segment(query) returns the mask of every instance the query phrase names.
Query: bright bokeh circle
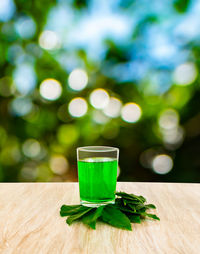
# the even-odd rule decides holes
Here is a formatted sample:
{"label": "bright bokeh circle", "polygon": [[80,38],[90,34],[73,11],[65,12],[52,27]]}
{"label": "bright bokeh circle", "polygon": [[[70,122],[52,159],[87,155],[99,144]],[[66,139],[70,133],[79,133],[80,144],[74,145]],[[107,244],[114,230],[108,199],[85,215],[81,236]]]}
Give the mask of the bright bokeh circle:
{"label": "bright bokeh circle", "polygon": [[106,90],[99,88],[100,89],[95,89],[90,95],[90,102],[93,107],[97,109],[101,109],[105,108],[108,105],[109,101],[109,95]]}
{"label": "bright bokeh circle", "polygon": [[77,91],[83,90],[87,85],[88,81],[88,76],[86,72],[84,70],[80,69],[74,69],[70,74],[68,79],[68,83],[71,89]]}
{"label": "bright bokeh circle", "polygon": [[68,109],[69,113],[74,117],[80,117],[84,116],[87,112],[88,106],[86,100],[83,98],[78,97],[73,99],[72,99],[69,104]]}
{"label": "bright bokeh circle", "polygon": [[139,105],[135,103],[131,102],[132,103],[128,103],[124,105],[121,112],[121,116],[123,120],[129,123],[133,123],[137,122],[140,118],[142,114],[142,111]]}
{"label": "bright bokeh circle", "polygon": [[44,99],[52,101],[57,100],[60,96],[62,92],[62,87],[59,81],[58,81],[54,79],[45,79],[40,85],[40,94]]}

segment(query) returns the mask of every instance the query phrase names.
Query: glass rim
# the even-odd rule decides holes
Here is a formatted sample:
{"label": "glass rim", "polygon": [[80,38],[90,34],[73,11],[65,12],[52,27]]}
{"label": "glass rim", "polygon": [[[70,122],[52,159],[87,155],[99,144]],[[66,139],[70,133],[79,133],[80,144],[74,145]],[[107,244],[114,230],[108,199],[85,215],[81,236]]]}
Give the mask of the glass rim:
{"label": "glass rim", "polygon": [[119,148],[107,146],[85,146],[83,147],[79,147],[78,146],[77,151],[92,152],[112,152],[117,151],[118,153],[119,149]]}

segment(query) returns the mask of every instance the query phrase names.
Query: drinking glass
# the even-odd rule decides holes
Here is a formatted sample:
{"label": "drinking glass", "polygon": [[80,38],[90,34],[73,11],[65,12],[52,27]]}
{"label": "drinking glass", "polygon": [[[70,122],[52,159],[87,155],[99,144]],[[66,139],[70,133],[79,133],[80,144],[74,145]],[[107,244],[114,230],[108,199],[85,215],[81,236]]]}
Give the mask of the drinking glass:
{"label": "drinking glass", "polygon": [[113,204],[115,201],[115,196],[117,177],[117,172],[119,152],[118,148],[103,146],[88,146],[77,148],[78,173],[79,184],[80,200],[81,204],[86,206],[95,207],[107,204]]}

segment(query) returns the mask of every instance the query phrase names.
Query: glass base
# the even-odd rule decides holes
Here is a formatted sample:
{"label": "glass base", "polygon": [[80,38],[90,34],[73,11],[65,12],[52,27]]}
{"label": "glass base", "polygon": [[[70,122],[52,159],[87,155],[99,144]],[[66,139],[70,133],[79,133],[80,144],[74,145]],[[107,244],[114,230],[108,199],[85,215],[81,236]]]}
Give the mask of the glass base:
{"label": "glass base", "polygon": [[115,200],[106,201],[98,202],[91,202],[83,200],[80,200],[81,205],[89,207],[99,207],[105,205],[111,204],[115,204]]}

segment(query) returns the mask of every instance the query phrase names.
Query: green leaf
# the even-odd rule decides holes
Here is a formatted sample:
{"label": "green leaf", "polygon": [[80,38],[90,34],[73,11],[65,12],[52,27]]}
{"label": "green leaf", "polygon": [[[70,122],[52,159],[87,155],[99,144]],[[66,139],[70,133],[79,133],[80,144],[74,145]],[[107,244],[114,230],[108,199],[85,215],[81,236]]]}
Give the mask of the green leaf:
{"label": "green leaf", "polygon": [[140,204],[134,207],[136,208],[134,209],[138,210],[136,211],[142,213],[146,211],[148,209],[155,209],[156,207],[152,204],[143,205],[145,204]]}
{"label": "green leaf", "polygon": [[136,200],[126,200],[126,203],[129,204],[135,205],[142,204],[140,201]]}
{"label": "green leaf", "polygon": [[156,206],[152,204],[148,204],[144,206],[148,209],[156,209]]}
{"label": "green leaf", "polygon": [[129,202],[128,207],[130,207],[130,209],[129,210],[133,212],[136,212],[136,206],[130,203]]}
{"label": "green leaf", "polygon": [[119,210],[109,205],[108,205],[104,207],[101,218],[102,218],[103,221],[115,227],[116,227],[129,230],[131,231],[132,230],[130,221],[126,215]]}
{"label": "green leaf", "polygon": [[119,198],[115,200],[115,204],[112,206],[114,207],[121,210],[122,211],[134,213],[135,212],[135,208],[134,204],[131,208],[130,205],[131,204],[132,206],[132,203],[129,203],[125,205],[124,204],[123,200],[124,200],[123,198]]}
{"label": "green leaf", "polygon": [[135,213],[135,210],[129,209],[127,205],[127,207],[117,207],[116,205],[116,208],[122,211],[131,213]]}
{"label": "green leaf", "polygon": [[129,199],[127,199],[123,197],[124,198],[120,197],[122,198],[118,198],[115,200],[115,204],[118,205],[126,206],[130,204],[135,205],[141,204],[141,202],[137,200]]}
{"label": "green leaf", "polygon": [[83,209],[77,213],[68,217],[66,221],[67,224],[70,225],[75,221],[79,219],[85,214],[89,212],[89,211],[93,209],[94,208],[88,207],[84,207],[84,209]]}
{"label": "green leaf", "polygon": [[118,210],[119,209],[126,214],[127,212],[130,213],[138,215],[145,213],[147,209],[155,209],[156,207],[152,204],[148,204],[146,205],[138,201],[131,200],[127,200],[126,207],[124,204],[123,199],[125,198],[118,198],[116,204],[115,202],[115,206]]}
{"label": "green leaf", "polygon": [[160,218],[158,217],[154,214],[145,213],[141,215],[146,216],[156,220],[159,220],[160,222]]}
{"label": "green leaf", "polygon": [[146,200],[143,196],[137,196],[138,198],[142,200],[143,203],[147,201]]}
{"label": "green leaf", "polygon": [[123,199],[123,203],[126,207],[126,203],[127,204],[125,199]]}
{"label": "green leaf", "polygon": [[147,200],[142,196],[138,196],[133,194],[129,194],[124,192],[116,192],[117,197],[118,196],[122,196],[120,197],[131,200],[137,200],[141,202],[142,203],[143,203]]}
{"label": "green leaf", "polygon": [[63,205],[60,210],[60,214],[62,217],[72,215],[78,212],[83,209],[83,206],[79,205],[73,205],[71,206]]}
{"label": "green leaf", "polygon": [[141,219],[139,215],[130,214],[128,215],[127,215],[129,219],[132,223],[139,223],[140,224],[141,223]]}
{"label": "green leaf", "polygon": [[144,213],[148,208],[145,206],[147,205],[141,204],[138,205],[134,208],[138,211],[136,212]]}
{"label": "green leaf", "polygon": [[85,215],[83,216],[82,221],[83,223],[88,225],[92,228],[95,229],[96,227],[96,222],[97,220],[101,215],[104,208],[104,206],[99,206],[101,207],[95,208]]}
{"label": "green leaf", "polygon": [[82,207],[82,205],[62,205],[61,207],[61,211],[62,209],[64,211],[65,209],[65,211],[71,209]]}
{"label": "green leaf", "polygon": [[123,199],[121,198],[116,198],[115,200],[115,204],[113,205],[119,206],[123,205]]}

